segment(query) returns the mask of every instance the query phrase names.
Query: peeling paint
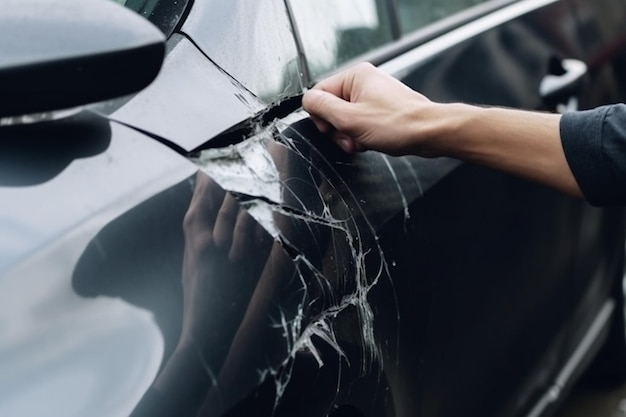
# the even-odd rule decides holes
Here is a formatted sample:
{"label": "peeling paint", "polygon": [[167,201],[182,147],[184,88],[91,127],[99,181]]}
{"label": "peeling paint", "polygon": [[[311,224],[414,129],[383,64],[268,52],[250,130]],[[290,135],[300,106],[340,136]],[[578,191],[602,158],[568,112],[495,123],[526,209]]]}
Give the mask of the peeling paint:
{"label": "peeling paint", "polygon": [[265,198],[277,203],[282,202],[281,188],[277,169],[267,150],[267,144],[271,137],[269,131],[265,131],[236,145],[232,145],[226,148],[210,149],[202,152],[197,161],[198,165],[223,188],[229,191],[246,195]]}
{"label": "peeling paint", "polygon": [[[361,374],[368,373],[377,362],[379,367],[381,354],[374,337],[374,314],[367,295],[387,270],[383,252],[379,246],[373,229],[348,188],[321,155],[304,155],[295,142],[306,140],[284,122],[276,121],[265,127],[256,127],[256,134],[240,143],[225,148],[204,150],[194,162],[225,190],[234,194],[244,209],[281,245],[294,261],[303,290],[295,314],[281,311],[281,317],[274,320],[274,326],[281,331],[289,354],[278,367],[269,366],[265,369],[257,369],[260,384],[271,376],[275,384],[277,407],[291,378],[296,355],[300,352],[308,352],[313,356],[320,368],[325,367],[324,358],[315,346],[314,339],[322,341],[348,363],[348,357],[339,343],[334,323],[341,314],[349,310],[355,310],[359,323],[358,331],[362,353]],[[323,259],[332,265],[319,267],[309,256],[302,242],[291,238],[302,239],[297,229],[291,231],[284,222],[300,225],[315,239],[315,230],[325,230],[329,242],[315,246],[315,250],[323,251]],[[369,256],[378,261],[378,267],[368,271],[365,264]],[[310,311],[310,304],[320,301],[321,311]],[[303,198],[316,203],[319,207],[313,209]],[[289,171],[294,165],[298,167],[298,173]],[[304,187],[309,191],[305,192],[297,187]],[[315,166],[322,160],[323,167]],[[404,201],[405,207],[408,215],[408,204]],[[306,147],[314,153],[313,147]]]}

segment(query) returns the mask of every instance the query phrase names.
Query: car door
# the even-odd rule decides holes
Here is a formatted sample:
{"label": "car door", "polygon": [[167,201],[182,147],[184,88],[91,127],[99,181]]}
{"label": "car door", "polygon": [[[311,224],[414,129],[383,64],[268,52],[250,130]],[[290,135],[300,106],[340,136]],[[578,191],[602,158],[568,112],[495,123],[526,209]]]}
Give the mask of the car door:
{"label": "car door", "polygon": [[[187,239],[184,258],[196,262],[197,279],[221,294],[216,298],[207,293],[206,310],[182,308],[207,326],[195,326],[171,356],[164,358],[164,372],[154,385],[162,400],[147,394],[136,412],[149,414],[163,403],[210,415],[351,415],[538,415],[554,402],[602,341],[589,330],[607,327],[612,305],[606,302],[619,271],[623,243],[621,211],[598,210],[527,181],[450,159],[392,158],[371,152],[348,158],[332,147],[298,111],[281,120],[251,117],[267,108],[290,114],[290,98],[325,74],[366,58],[435,100],[552,110],[586,102],[583,83],[540,94],[543,79],[568,72],[565,60],[585,61],[574,4],[561,0],[520,1],[462,2],[354,1],[344,7],[328,2],[238,2],[235,6],[197,1],[173,40],[162,78],[110,116],[146,131],[193,154],[201,171],[185,222],[187,235],[197,236],[203,214],[235,197],[240,205],[226,204],[227,212],[243,210],[242,221],[262,230],[244,241],[255,243],[249,269],[233,265],[229,254],[215,255],[216,248]],[[194,377],[180,384],[186,362]],[[230,214],[231,229],[239,224],[239,215]],[[219,144],[235,145],[223,150],[210,149]],[[217,276],[233,277],[240,287]],[[587,334],[593,343],[579,347]]]}
{"label": "car door", "polygon": [[[436,100],[545,109],[578,100],[580,105],[595,105],[586,89],[552,92],[547,102],[538,92],[545,76],[566,71],[565,58],[587,62],[591,49],[580,46],[585,19],[579,3],[554,0],[439,2],[354,0],[338,6],[336,1],[245,0],[228,2],[195,0],[186,10],[175,2],[126,2],[136,10],[163,17],[154,21],[168,28],[167,57],[160,76],[142,93],[92,108],[107,135],[91,157],[36,188],[2,186],[10,219],[22,219],[37,229],[36,210],[22,211],[23,202],[46,205],[44,223],[55,225],[26,260],[3,275],[6,292],[20,303],[2,303],[15,343],[3,345],[13,373],[4,373],[2,410],[12,415],[40,415],[42,407],[61,415],[208,416],[358,416],[539,415],[566,389],[602,340],[598,333],[607,326],[613,308],[609,294],[617,276],[623,250],[623,215],[619,210],[599,210],[526,181],[451,159],[393,158],[373,151],[348,157],[317,131],[296,102],[303,89],[334,70],[366,58]],[[46,291],[29,292],[31,283]]]}
{"label": "car door", "polygon": [[[379,194],[383,188],[406,187],[407,180],[396,182],[401,163],[410,164],[415,177],[429,183],[422,194],[400,193],[406,211],[398,210],[393,221],[376,225],[387,259],[393,259],[392,279],[398,299],[399,344],[386,363],[395,412],[399,415],[538,415],[554,404],[601,340],[596,334],[594,342],[580,348],[582,339],[595,327],[607,327],[607,301],[613,283],[621,277],[622,210],[599,210],[540,186],[480,167],[462,163],[453,170],[437,171],[419,159],[389,160],[395,178],[372,187]],[[367,58],[434,100],[555,111],[596,106],[618,99],[615,95],[591,98],[599,81],[595,69],[584,84],[584,67],[593,68],[573,3],[565,1],[468,2],[431,3],[399,1],[401,35],[397,41],[374,43],[371,53],[354,57],[354,61]],[[305,54],[314,69],[324,61],[331,69],[338,61],[314,43],[336,29],[320,21],[301,24],[295,12]],[[541,88],[547,78],[566,75],[576,81],[547,92]],[[361,155],[350,161],[350,177],[366,174],[357,170],[373,163]],[[357,197],[369,205],[380,203],[371,191]],[[624,35],[613,32],[598,44],[620,42]],[[573,78],[568,62],[573,60],[583,70]],[[596,4],[584,3],[588,14],[593,14]],[[605,63],[616,66],[618,54]],[[292,1],[294,10],[302,2]],[[600,10],[612,7],[598,4]]]}

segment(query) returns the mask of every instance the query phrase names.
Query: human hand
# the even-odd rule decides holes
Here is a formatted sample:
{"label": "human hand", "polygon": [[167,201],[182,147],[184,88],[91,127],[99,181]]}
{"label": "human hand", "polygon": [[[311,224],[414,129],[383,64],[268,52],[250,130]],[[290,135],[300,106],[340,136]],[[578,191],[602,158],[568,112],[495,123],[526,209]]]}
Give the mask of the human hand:
{"label": "human hand", "polygon": [[175,415],[195,416],[207,393],[214,385],[218,374],[259,280],[274,241],[239,203],[233,195],[225,190],[203,172],[198,172],[193,195],[183,221],[185,244],[182,273],[183,305],[181,331],[177,346],[165,364],[154,384],[155,390],[167,394],[175,403],[178,411]]}
{"label": "human hand", "polygon": [[435,118],[433,113],[439,106],[391,76],[377,69],[372,64],[362,63],[330,77],[320,82],[312,89],[306,92],[303,98],[303,108],[309,112],[313,121],[321,132],[330,134],[338,145],[345,151],[349,153],[371,149],[395,155],[414,153],[429,157],[428,140],[429,126]]}
{"label": "human hand", "polygon": [[[217,330],[227,328],[222,322],[233,322],[235,326],[240,318],[232,319],[242,315],[250,295],[256,286],[272,245],[273,239],[239,204],[232,194],[223,190],[218,184],[203,173],[199,173],[196,180],[196,186],[187,212],[184,219],[183,230],[185,238],[185,248],[182,279],[184,308],[181,345],[193,340],[201,344],[205,341],[210,342],[210,335],[215,336]],[[230,309],[220,309],[221,315],[216,315],[216,305],[220,305],[225,300],[238,300],[237,306]]]}
{"label": "human hand", "polygon": [[560,132],[560,115],[492,107],[481,107],[458,103],[435,103],[369,64],[359,64],[320,82],[303,96],[303,105],[320,131],[328,133],[343,150],[350,153],[372,149],[395,155],[411,154],[426,157],[447,156],[483,165],[544,184],[578,197],[582,195],[564,153]]}
{"label": "human hand", "polygon": [[186,240],[186,255],[190,256],[195,255],[206,256],[207,252],[216,251],[226,253],[229,261],[234,262],[240,262],[246,260],[253,249],[261,242],[267,243],[267,236],[262,227],[255,222],[246,210],[240,209],[240,205],[232,194],[225,191],[205,174],[199,174],[190,206],[185,216],[183,227]]}

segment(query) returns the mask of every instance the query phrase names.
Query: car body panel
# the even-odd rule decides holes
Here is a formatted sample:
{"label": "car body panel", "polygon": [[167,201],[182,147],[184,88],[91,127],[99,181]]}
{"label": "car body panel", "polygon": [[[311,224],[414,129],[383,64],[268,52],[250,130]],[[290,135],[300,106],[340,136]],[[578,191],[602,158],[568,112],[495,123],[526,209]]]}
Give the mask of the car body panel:
{"label": "car body panel", "polygon": [[[262,89],[269,73],[249,74],[257,68],[279,73],[296,61],[297,50],[265,43],[290,27],[283,2],[237,2],[236,24],[223,29],[233,36],[211,45],[211,32],[231,22],[211,9],[217,3],[196,1],[180,33],[172,36],[163,72],[147,90],[113,105],[109,121],[89,113],[80,116],[99,120],[87,134],[99,140],[83,145],[84,130],[62,130],[51,138],[62,144],[55,159],[42,144],[56,130],[44,125],[32,129],[32,142],[17,146],[27,129],[17,125],[14,142],[1,142],[0,172],[10,173],[0,185],[7,245],[0,263],[1,329],[9,329],[0,346],[0,414],[40,416],[44,406],[50,415],[217,416],[375,416],[540,415],[554,399],[555,386],[566,391],[594,350],[577,353],[586,334],[604,313],[612,286],[621,275],[625,219],[622,209],[600,209],[525,180],[448,158],[390,157],[373,151],[347,156],[317,131],[302,110],[276,121],[253,118],[271,102],[299,93],[302,85],[267,94]],[[408,52],[383,67],[435,100],[546,109],[538,88],[554,57],[587,61],[601,50],[579,46],[579,1],[527,0],[514,3]],[[256,7],[281,16],[275,28],[262,31],[260,56],[245,42],[266,18]],[[211,139],[249,121],[248,137],[223,148],[210,149]],[[579,94],[581,106],[603,103],[588,91],[598,70]]]}
{"label": "car body panel", "polygon": [[[186,151],[190,151],[204,144],[217,135],[245,121],[263,109],[262,103],[239,83],[211,62],[187,39],[178,34],[169,39],[169,50],[161,72],[155,81],[131,100],[112,112],[110,118],[148,132],[178,146]],[[216,107],[215,102],[221,103]]]}
{"label": "car body panel", "polygon": [[582,56],[590,69],[589,86],[585,94],[581,99],[581,108],[589,108],[600,103],[606,103],[623,102],[626,91],[622,74],[624,74],[626,59],[624,49],[626,42],[626,29],[623,24],[625,15],[622,2],[613,0],[604,0],[593,4],[583,1],[572,1],[578,24],[578,37],[581,48]]}
{"label": "car body panel", "polygon": [[[185,158],[172,155],[168,148],[128,128],[108,122],[94,115],[80,114],[73,121],[50,122],[43,126],[25,127],[33,132],[29,145],[28,158],[17,159],[14,152],[9,162],[24,165],[19,169],[11,169],[13,175],[33,178],[31,173],[40,168],[44,173],[19,186],[2,185],[0,192],[3,208],[3,242],[11,244],[2,250],[3,257],[1,265],[2,347],[0,353],[2,398],[0,412],[7,415],[126,415],[130,413],[158,371],[163,350],[163,337],[150,313],[134,304],[112,297],[93,299],[85,297],[72,286],[71,276],[88,244],[106,224],[141,202],[192,175],[195,169]],[[50,163],[56,150],[60,164],[49,167],[42,162]],[[139,167],[135,161],[141,157],[153,163]],[[23,132],[16,131],[14,141],[25,139]],[[4,129],[3,146],[8,146],[9,136]],[[76,129],[82,123],[86,123],[89,129]]]}
{"label": "car body panel", "polygon": [[[512,363],[517,363],[519,372],[527,372],[528,377],[515,398],[539,398],[554,386],[555,373],[564,366],[576,345],[574,341],[582,339],[581,328],[588,328],[602,307],[601,301],[610,291],[612,280],[610,270],[620,268],[611,260],[624,249],[619,245],[599,248],[597,244],[613,232],[622,233],[607,225],[614,221],[621,225],[619,210],[616,214],[591,208],[539,187],[522,198],[509,193],[523,189],[512,179],[505,179],[503,185],[477,181],[473,190],[479,200],[489,199],[480,192],[504,195],[497,205],[499,212],[514,213],[525,205],[527,211],[515,222],[523,222],[526,215],[536,220],[544,218],[544,226],[533,233],[529,223],[524,229],[524,235],[512,240],[525,246],[524,255],[532,257],[519,265],[542,265],[543,271],[524,271],[523,276],[532,276],[536,283],[524,290],[518,288],[518,293],[535,293],[535,303],[551,299],[550,292],[561,293],[560,309],[551,302],[543,307],[538,304],[517,319],[526,321],[533,344],[525,343],[529,353],[532,345],[536,355],[543,351],[555,352],[549,347],[556,343],[568,347],[560,356],[539,361],[532,372],[532,364],[520,365],[523,358],[513,345],[506,350],[511,356],[504,358],[499,366],[481,363],[483,372],[505,372],[499,378],[487,377],[490,381],[499,380],[500,384],[484,391],[495,393],[516,378]],[[552,57],[586,59],[577,42],[577,24],[570,3],[546,1],[541,2],[520,2],[475,22],[475,30],[464,28],[450,34],[444,48],[426,45],[421,52],[419,47],[402,58],[404,69],[399,75],[407,84],[435,100],[467,102],[542,110],[548,108],[538,93],[542,78],[549,73],[549,63]],[[522,415],[531,411],[509,402],[501,394],[502,409],[496,408],[495,401],[485,404],[468,393],[466,401],[459,401],[465,408],[457,410],[451,409],[449,414],[474,410],[471,414]],[[508,266],[516,262],[500,264],[499,259],[486,258],[483,262],[490,263],[491,274],[507,281],[521,270],[509,271]],[[551,308],[577,316],[576,324],[560,327],[556,321],[549,325],[546,320]],[[460,219],[458,234],[478,216],[464,211],[444,218]],[[578,234],[565,226],[563,217],[567,212],[578,220],[571,223],[586,225]],[[585,89],[577,92],[583,106],[600,105],[603,101],[586,102],[582,99],[593,87],[588,84]],[[474,245],[489,246],[486,230],[481,230]],[[585,298],[584,294],[592,294],[577,312],[573,313],[574,300]],[[577,267],[571,270],[567,262],[557,261],[559,257],[577,259]],[[497,295],[507,294],[501,289],[485,300],[486,304],[496,303]],[[461,260],[469,248],[451,255],[449,259]],[[523,8],[541,3],[542,8],[518,14]],[[582,276],[606,276],[602,283],[588,280]],[[474,329],[476,338],[484,343],[490,337]],[[459,328],[453,322],[436,326],[442,329]],[[546,246],[551,248],[553,259],[544,259]],[[564,239],[548,244],[548,236],[560,236]],[[456,199],[462,194],[457,190],[450,190],[450,198]],[[493,25],[494,15],[502,15],[498,25]],[[508,23],[504,18],[507,14],[518,17]],[[451,343],[460,351],[465,351],[460,343]],[[496,351],[485,359],[496,360]],[[450,410],[453,402],[441,401]],[[501,311],[501,307],[492,306],[485,309]],[[391,61],[388,70],[399,67]],[[475,369],[467,375],[477,376],[479,372]],[[467,174],[463,179],[469,184],[471,175]],[[480,32],[481,24],[489,30]],[[584,233],[584,239],[573,237]],[[511,328],[524,326],[519,322]],[[595,230],[595,236],[590,236],[590,230]],[[486,181],[492,174],[484,174]],[[470,166],[461,169],[473,171]],[[555,250],[561,246],[561,255]],[[556,231],[561,223],[562,232]]]}

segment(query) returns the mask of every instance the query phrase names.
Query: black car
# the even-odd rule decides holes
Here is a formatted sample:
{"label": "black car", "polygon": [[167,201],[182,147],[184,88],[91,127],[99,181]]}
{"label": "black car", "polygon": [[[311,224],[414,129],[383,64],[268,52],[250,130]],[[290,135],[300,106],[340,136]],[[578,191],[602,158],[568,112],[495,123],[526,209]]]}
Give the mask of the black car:
{"label": "black car", "polygon": [[624,212],[621,208],[598,208],[525,180],[449,158],[390,157],[373,151],[347,156],[316,130],[299,103],[304,90],[328,74],[360,61],[370,61],[434,100],[563,112],[626,100],[626,3],[622,0],[116,0],[5,0],[0,14],[0,415],[13,417],[134,416],[282,416],[348,417],[543,416],[552,412],[583,372],[606,381],[622,381],[626,374],[623,302]]}

